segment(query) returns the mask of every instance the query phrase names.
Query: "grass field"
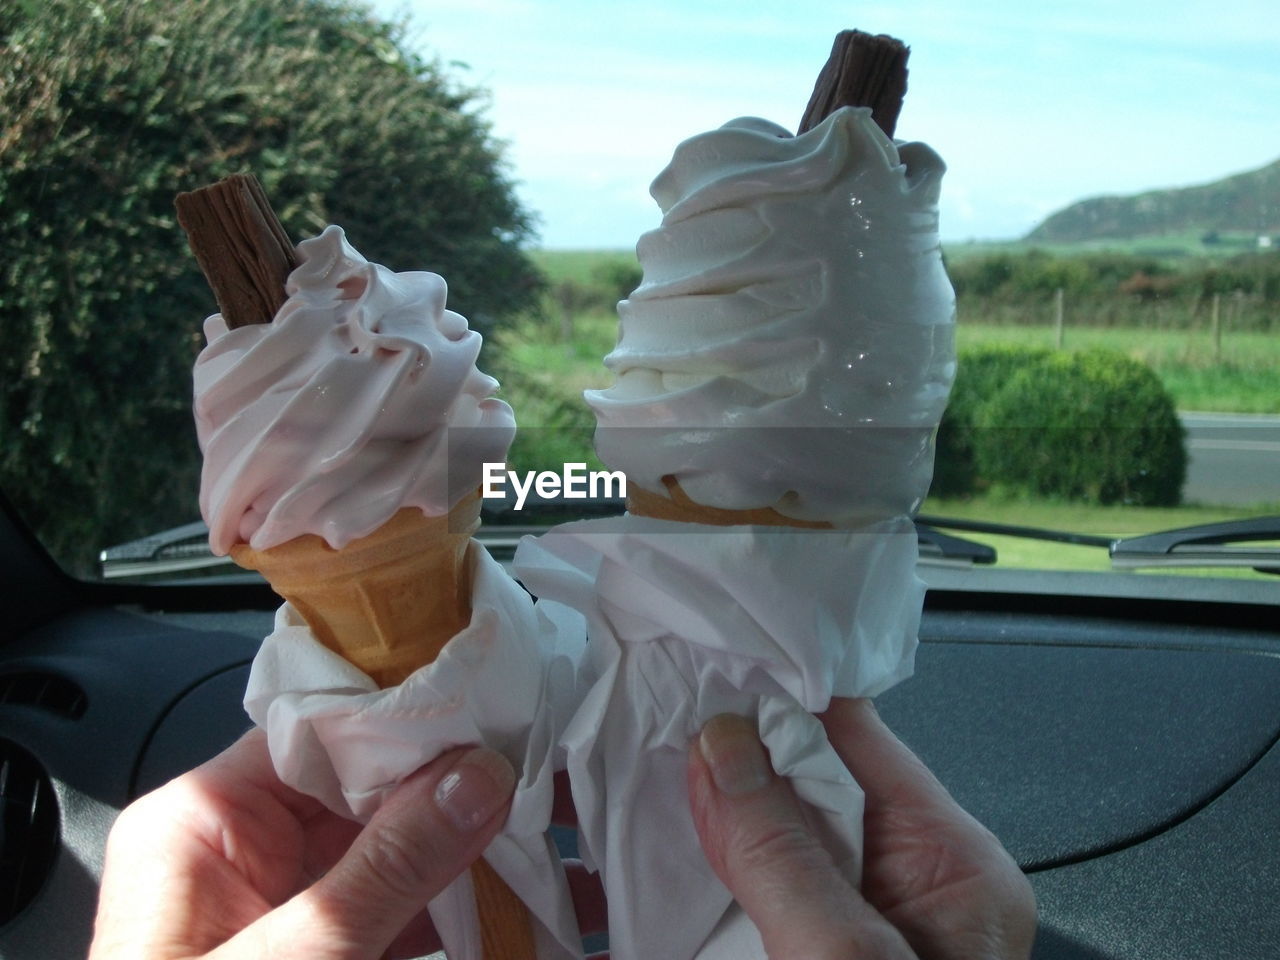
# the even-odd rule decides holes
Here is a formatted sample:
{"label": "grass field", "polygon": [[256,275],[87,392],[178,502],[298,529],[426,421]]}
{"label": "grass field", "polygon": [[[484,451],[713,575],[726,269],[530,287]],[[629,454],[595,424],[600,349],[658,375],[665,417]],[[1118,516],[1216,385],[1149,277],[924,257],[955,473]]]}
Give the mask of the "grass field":
{"label": "grass field", "polygon": [[630,250],[536,250],[531,252],[532,259],[552,284],[564,280],[570,280],[583,284],[589,283],[602,263],[614,262],[638,265],[634,252]]}
{"label": "grass field", "polygon": [[1106,239],[1074,242],[976,241],[946,244],[944,251],[949,262],[960,262],[964,260],[1004,253],[1018,255],[1034,250],[1062,256],[1110,253],[1151,257],[1175,264],[1193,260],[1222,260],[1257,249],[1256,235],[1239,233],[1222,235],[1217,244],[1205,244],[1202,240],[1204,233],[1199,230],[1123,239]]}

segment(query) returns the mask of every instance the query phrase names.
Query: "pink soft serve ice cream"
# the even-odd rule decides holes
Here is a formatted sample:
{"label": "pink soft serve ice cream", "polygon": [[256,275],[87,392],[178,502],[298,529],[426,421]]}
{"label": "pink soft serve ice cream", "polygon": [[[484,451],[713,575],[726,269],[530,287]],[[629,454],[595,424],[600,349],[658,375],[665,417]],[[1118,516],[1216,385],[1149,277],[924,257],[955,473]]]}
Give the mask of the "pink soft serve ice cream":
{"label": "pink soft serve ice cream", "polygon": [[475,367],[482,340],[462,316],[445,308],[447,288],[444,278],[429,272],[395,272],[364,259],[346,240],[341,227],[328,226],[321,235],[298,245],[300,264],[287,278],[288,298],[271,323],[228,329],[220,314],[212,315],[203,326],[207,342],[194,367],[194,411],[204,461],[199,502],[214,552],[223,556],[238,542],[262,551],[305,534],[319,535],[335,550],[374,531],[403,507],[417,507],[429,516],[441,516],[479,486],[482,463],[502,461],[516,430],[511,407],[492,396],[499,384]]}

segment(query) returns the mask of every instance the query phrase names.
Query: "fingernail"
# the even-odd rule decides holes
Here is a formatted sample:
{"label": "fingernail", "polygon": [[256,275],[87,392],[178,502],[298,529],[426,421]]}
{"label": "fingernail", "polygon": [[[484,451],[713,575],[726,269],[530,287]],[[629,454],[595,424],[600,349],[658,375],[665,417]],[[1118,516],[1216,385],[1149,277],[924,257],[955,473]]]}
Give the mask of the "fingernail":
{"label": "fingernail", "polygon": [[736,715],[722,714],[713,718],[704,726],[699,741],[699,748],[710,769],[713,781],[720,792],[729,796],[741,796],[763,788],[771,782],[772,772],[768,756],[759,740],[754,722]]}
{"label": "fingernail", "polygon": [[459,829],[469,832],[476,830],[493,816],[511,797],[515,784],[515,774],[509,762],[501,755],[491,750],[476,748],[462,756],[437,784],[434,797],[437,806]]}

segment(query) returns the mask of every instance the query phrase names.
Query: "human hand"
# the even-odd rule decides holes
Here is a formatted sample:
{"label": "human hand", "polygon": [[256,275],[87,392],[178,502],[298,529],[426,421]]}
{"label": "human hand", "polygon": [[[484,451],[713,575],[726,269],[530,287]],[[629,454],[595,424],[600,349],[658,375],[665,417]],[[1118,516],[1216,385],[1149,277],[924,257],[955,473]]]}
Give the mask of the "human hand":
{"label": "human hand", "polygon": [[1029,956],[1035,929],[1035,902],[1029,883],[996,838],[958,806],[927,768],[884,725],[869,700],[835,700],[821,718],[834,749],[866,793],[862,890],[851,888],[809,829],[791,787],[774,773],[753,724],[740,717],[718,716],[708,723],[690,753],[690,794],[695,823],[710,863],[758,928],[771,960],[1012,960]]}
{"label": "human hand", "polygon": [[176,960],[274,957],[331,960],[419,956],[440,947],[424,905],[478,858],[505,821],[516,777],[504,757],[486,749],[456,749],[436,759],[398,787],[366,827],[346,820],[277,780],[262,732],[254,730],[211,761],[133,803],[120,815],[110,834],[90,960]]}

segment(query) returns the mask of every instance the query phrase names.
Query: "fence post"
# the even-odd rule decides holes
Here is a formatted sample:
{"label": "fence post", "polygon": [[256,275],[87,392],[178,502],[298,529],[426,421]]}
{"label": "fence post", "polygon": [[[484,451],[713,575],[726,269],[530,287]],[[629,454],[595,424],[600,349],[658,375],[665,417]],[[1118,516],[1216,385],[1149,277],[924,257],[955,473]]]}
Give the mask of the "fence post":
{"label": "fence post", "polygon": [[561,342],[567,344],[571,342],[573,337],[574,315],[578,309],[581,298],[577,287],[571,280],[564,280],[557,284],[552,291],[555,299],[560,309],[559,333]]}
{"label": "fence post", "polygon": [[1213,340],[1213,356],[1215,364],[1221,363],[1221,318],[1220,314],[1221,298],[1220,293],[1215,292],[1212,297],[1211,308],[1211,328]]}
{"label": "fence post", "polygon": [[1241,329],[1241,320],[1245,304],[1246,294],[1242,288],[1237,288],[1233,293],[1232,298],[1233,300],[1231,312],[1226,318],[1227,324],[1237,331]]}
{"label": "fence post", "polygon": [[1064,339],[1064,289],[1060,287],[1056,289],[1054,301],[1055,307],[1054,319],[1055,341],[1055,348],[1060,351],[1063,347]]}

